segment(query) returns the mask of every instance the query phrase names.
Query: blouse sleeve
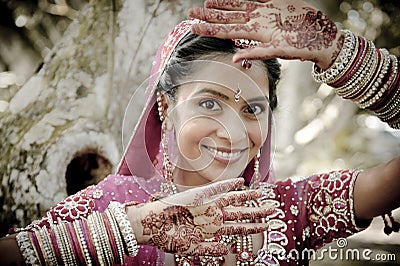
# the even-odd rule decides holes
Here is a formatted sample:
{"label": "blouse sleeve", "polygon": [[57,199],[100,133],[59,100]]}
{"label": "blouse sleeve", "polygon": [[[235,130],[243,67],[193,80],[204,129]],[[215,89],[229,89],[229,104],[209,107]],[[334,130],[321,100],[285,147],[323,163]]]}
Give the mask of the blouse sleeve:
{"label": "blouse sleeve", "polygon": [[69,196],[49,209],[44,217],[39,220],[34,221],[24,229],[38,229],[44,226],[49,228],[51,224],[56,224],[60,222],[71,222],[79,219],[86,218],[94,211],[98,211],[102,212],[107,208],[111,201],[117,201],[121,203],[136,201],[139,203],[145,202],[149,199],[149,195],[142,189],[140,187],[133,176],[129,176],[109,175],[99,183],[88,187],[80,191],[73,195]]}
{"label": "blouse sleeve", "polygon": [[306,216],[304,221],[301,225],[301,239],[305,248],[318,248],[339,238],[345,238],[364,229],[357,226],[355,217],[353,195],[355,181],[360,171],[346,171],[336,171],[325,174],[315,175],[303,180],[293,183],[294,191],[297,191],[299,198],[298,204],[305,212]]}
{"label": "blouse sleeve", "polygon": [[263,248],[265,254],[262,259],[268,261],[279,261],[283,259],[286,261],[293,251],[300,252],[307,250],[315,250],[332,241],[339,238],[344,238],[364,229],[357,226],[354,210],[353,197],[354,184],[359,171],[342,170],[344,171],[336,171],[324,174],[319,174],[297,180],[289,179],[272,184],[263,184],[264,194],[259,201],[259,205],[271,205],[275,206],[275,212],[269,216],[266,221],[269,225],[269,229],[265,237]]}
{"label": "blouse sleeve", "polygon": [[284,190],[287,194],[289,185],[292,195],[288,202],[292,203],[286,208],[290,208],[292,214],[297,214],[297,221],[295,232],[297,241],[296,246],[301,249],[317,249],[339,238],[345,238],[355,233],[366,229],[357,226],[354,208],[353,194],[355,181],[360,171],[344,170],[322,174],[318,174],[302,179],[295,181],[290,181],[289,184],[284,186],[277,186],[281,194]]}

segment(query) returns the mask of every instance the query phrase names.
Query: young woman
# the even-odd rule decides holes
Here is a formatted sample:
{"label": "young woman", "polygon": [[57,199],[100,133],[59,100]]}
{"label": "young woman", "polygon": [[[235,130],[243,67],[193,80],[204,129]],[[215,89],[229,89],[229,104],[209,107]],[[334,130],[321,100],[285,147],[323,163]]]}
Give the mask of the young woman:
{"label": "young woman", "polygon": [[[398,64],[396,57],[374,47],[373,43],[346,31],[339,31],[333,22],[319,11],[299,0],[253,2],[234,0],[206,1],[205,8],[193,8],[189,14],[204,21],[187,20],[175,27],[157,52],[141,115],[117,172],[95,186],[91,186],[51,208],[43,219],[0,241],[0,247],[10,263],[23,261],[35,264],[89,264],[208,265],[306,265],[310,258],[296,255],[304,250],[315,249],[340,237],[346,237],[366,228],[373,217],[383,215],[388,220],[386,232],[398,230],[398,224],[390,217],[390,211],[400,206],[400,158],[396,158],[384,165],[366,170],[345,170],[310,176],[304,179],[275,182],[270,165],[270,147],[272,126],[272,111],[276,105],[276,87],[281,71],[275,57],[315,61],[314,78],[332,85],[340,96],[354,100],[360,107],[368,108],[393,127],[398,129],[400,120],[400,98]],[[123,208],[115,202],[126,203]],[[193,33],[211,36],[202,37]]]}

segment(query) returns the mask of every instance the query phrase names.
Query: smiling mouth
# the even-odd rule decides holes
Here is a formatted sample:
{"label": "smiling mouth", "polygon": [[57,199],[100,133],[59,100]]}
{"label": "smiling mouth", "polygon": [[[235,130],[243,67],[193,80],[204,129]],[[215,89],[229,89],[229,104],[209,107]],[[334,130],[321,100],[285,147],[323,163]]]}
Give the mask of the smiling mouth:
{"label": "smiling mouth", "polygon": [[241,156],[246,149],[239,149],[235,151],[229,150],[222,150],[211,147],[210,147],[203,145],[203,147],[211,153],[214,157],[214,159],[218,161],[226,164],[227,163],[232,163],[238,161],[241,157]]}

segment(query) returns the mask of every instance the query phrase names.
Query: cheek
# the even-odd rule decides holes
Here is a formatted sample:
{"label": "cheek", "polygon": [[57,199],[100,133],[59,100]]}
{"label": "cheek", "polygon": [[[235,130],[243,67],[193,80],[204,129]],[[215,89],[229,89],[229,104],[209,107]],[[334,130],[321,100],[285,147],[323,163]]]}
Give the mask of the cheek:
{"label": "cheek", "polygon": [[268,125],[263,123],[252,123],[246,127],[248,134],[249,140],[254,146],[254,148],[259,149],[264,142],[266,138],[268,130]]}
{"label": "cheek", "polygon": [[202,119],[197,119],[186,123],[178,128],[175,128],[176,132],[177,140],[179,149],[181,154],[190,159],[196,159],[200,154],[199,144],[205,142],[211,134],[212,130],[209,123],[208,123]]}

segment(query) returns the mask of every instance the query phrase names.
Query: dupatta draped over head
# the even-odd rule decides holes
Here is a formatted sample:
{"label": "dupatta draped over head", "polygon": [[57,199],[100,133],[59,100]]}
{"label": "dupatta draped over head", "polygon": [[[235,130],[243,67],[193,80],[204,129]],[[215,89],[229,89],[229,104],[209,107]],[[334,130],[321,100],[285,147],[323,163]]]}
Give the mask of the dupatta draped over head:
{"label": "dupatta draped over head", "polygon": [[[126,112],[124,120],[124,132],[132,132],[132,130],[126,129],[126,121],[132,121],[132,110],[142,110],[127,146],[125,152],[115,174],[124,175],[130,175],[134,176],[139,184],[147,193],[151,195],[159,191],[160,185],[164,180],[162,173],[162,162],[163,158],[161,146],[161,123],[158,112],[156,98],[156,88],[162,74],[169,62],[171,56],[182,39],[190,33],[191,25],[201,22],[198,20],[184,20],[172,30],[160,46],[154,59],[150,77],[146,82],[147,86],[139,87],[131,99]],[[243,174],[247,185],[255,185],[259,182],[270,182],[274,179],[271,164],[272,114],[270,113],[268,134],[261,151],[259,162],[259,178],[253,178],[254,172],[254,162],[252,161],[246,168]],[[145,100],[142,99],[145,94]]]}

